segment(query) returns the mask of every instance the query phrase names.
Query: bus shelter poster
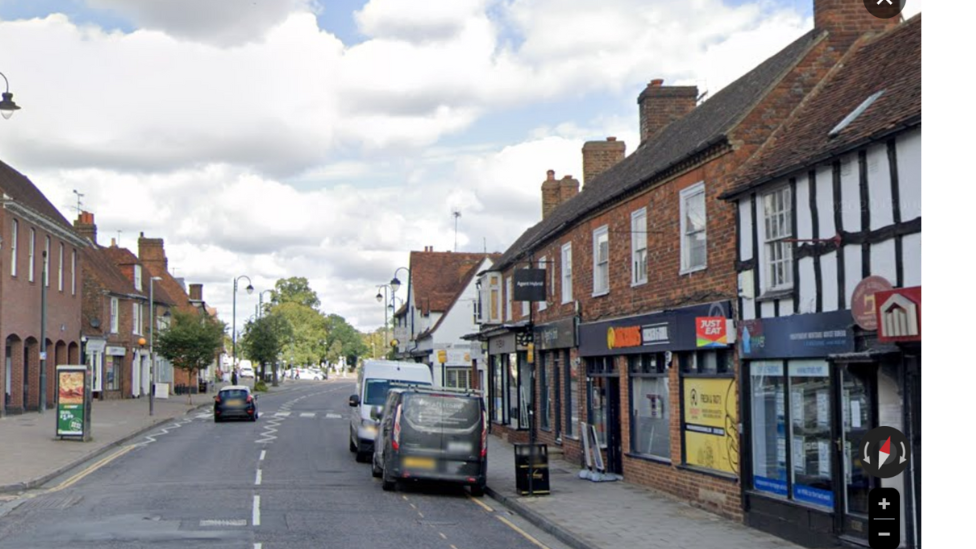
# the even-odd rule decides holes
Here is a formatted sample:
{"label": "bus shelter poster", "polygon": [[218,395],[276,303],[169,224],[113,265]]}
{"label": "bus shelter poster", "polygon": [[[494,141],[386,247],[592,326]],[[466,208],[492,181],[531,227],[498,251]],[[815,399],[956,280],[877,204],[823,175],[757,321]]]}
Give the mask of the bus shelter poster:
{"label": "bus shelter poster", "polygon": [[687,464],[737,475],[739,457],[738,440],[737,399],[735,379],[684,378],[684,433]]}
{"label": "bus shelter poster", "polygon": [[58,384],[57,421],[57,436],[84,436],[85,392],[85,368],[59,369],[57,373]]}

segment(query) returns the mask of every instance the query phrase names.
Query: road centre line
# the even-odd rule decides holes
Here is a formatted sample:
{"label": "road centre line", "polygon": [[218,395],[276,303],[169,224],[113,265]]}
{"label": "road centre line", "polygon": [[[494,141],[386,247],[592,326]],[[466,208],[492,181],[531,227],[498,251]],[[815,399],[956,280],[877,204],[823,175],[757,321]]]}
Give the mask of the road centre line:
{"label": "road centre line", "polygon": [[253,505],[252,512],[252,526],[260,526],[260,496],[254,495]]}
{"label": "road centre line", "polygon": [[259,461],[263,461],[265,459],[266,451],[267,450],[262,450],[259,459]]}
{"label": "road centre line", "polygon": [[543,544],[535,538],[501,515],[495,515],[498,519],[520,534],[529,541],[539,547],[543,549],[550,549],[545,545]]}
{"label": "road centre line", "polygon": [[262,543],[258,542],[254,544],[254,549],[262,549]]}
{"label": "road centre line", "polygon": [[260,486],[262,482],[262,470],[258,468],[256,472],[255,485]]}

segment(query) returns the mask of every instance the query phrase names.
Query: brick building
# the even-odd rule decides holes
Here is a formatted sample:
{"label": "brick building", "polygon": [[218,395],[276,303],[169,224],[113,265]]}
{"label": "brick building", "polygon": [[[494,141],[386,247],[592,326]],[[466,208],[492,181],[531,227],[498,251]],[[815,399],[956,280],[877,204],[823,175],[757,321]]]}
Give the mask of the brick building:
{"label": "brick building", "polygon": [[[669,87],[654,79],[639,96],[641,144],[626,158],[623,144],[612,139],[583,147],[584,188],[569,176],[557,180],[551,171],[542,185],[542,221],[525,231],[481,279],[482,336],[489,355],[488,397],[493,431],[514,441],[526,441],[530,428],[538,428],[538,439],[562,450],[567,458],[583,464],[583,437],[593,431],[607,470],[633,482],[649,485],[722,515],[741,520],[739,369],[733,346],[737,300],[736,235],[738,208],[718,198],[730,189],[735,171],[746,162],[830,71],[861,35],[882,31],[894,23],[872,17],[861,6],[839,0],[815,0],[815,28],[702,103],[696,87]],[[513,302],[516,269],[545,268],[546,302]],[[537,350],[536,386],[530,382],[530,340]],[[534,401],[537,423],[529,420]]]}
{"label": "brick building", "polygon": [[[6,164],[0,162],[0,234],[2,245],[0,260],[0,338],[5,344],[0,369],[0,415],[39,409],[41,400],[42,360],[44,364],[45,406],[53,407],[55,392],[55,367],[60,364],[78,364],[80,359],[80,338],[82,262],[81,251],[87,244],[72,229],[70,224],[29,179]],[[46,291],[46,320],[43,337],[41,333],[42,291]],[[48,275],[46,281],[41,273],[46,271]]]}

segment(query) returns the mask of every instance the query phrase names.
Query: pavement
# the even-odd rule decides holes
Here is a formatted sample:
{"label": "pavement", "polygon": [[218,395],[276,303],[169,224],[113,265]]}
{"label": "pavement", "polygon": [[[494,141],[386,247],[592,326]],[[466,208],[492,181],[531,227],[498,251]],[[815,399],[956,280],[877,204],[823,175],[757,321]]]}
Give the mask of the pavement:
{"label": "pavement", "polygon": [[[154,402],[154,414],[150,417],[148,398],[93,401],[91,425],[92,440],[85,442],[75,439],[60,439],[55,436],[57,411],[48,408],[44,413],[32,412],[0,418],[0,481],[0,494],[18,493],[38,487],[74,468],[105,453],[151,430],[158,425],[212,405],[212,394],[192,394],[192,406],[185,395],[174,395],[166,399],[157,398]],[[285,389],[284,383],[277,388],[268,387],[270,391]]]}
{"label": "pavement", "polygon": [[488,495],[543,530],[575,549],[689,548],[758,549],[800,549],[798,545],[697,508],[661,492],[623,481],[595,482],[579,478],[580,466],[549,456],[550,495],[520,496],[516,489],[514,447],[495,436],[489,436]]}

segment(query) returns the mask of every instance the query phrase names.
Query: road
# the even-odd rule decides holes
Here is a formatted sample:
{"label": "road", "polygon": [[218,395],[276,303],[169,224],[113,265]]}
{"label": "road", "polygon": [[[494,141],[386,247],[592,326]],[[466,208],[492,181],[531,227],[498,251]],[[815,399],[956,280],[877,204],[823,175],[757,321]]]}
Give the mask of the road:
{"label": "road", "polygon": [[192,414],[71,472],[13,502],[0,505],[0,549],[87,547],[112,548],[189,548],[194,547],[252,549],[341,547],[463,549],[566,549],[560,542],[512,515],[490,499],[474,500],[464,489],[449,487],[408,487],[394,493],[383,492],[366,464],[357,464],[348,449],[349,395],[355,390],[352,381],[339,380],[326,382],[304,381],[289,382],[285,391],[259,396],[259,421],[215,424],[209,413]]}

